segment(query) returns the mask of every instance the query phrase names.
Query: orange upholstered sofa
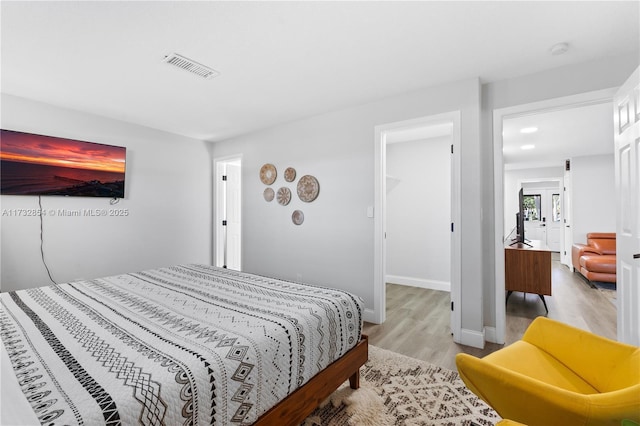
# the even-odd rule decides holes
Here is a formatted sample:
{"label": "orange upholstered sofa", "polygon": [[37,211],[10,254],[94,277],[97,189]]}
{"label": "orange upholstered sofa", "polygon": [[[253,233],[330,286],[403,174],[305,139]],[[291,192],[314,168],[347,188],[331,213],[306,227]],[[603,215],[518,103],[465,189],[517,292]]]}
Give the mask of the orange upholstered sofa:
{"label": "orange upholstered sofa", "polygon": [[616,283],[616,233],[587,233],[587,244],[574,244],[572,248],[572,262],[574,270],[579,272],[590,281],[594,281]]}

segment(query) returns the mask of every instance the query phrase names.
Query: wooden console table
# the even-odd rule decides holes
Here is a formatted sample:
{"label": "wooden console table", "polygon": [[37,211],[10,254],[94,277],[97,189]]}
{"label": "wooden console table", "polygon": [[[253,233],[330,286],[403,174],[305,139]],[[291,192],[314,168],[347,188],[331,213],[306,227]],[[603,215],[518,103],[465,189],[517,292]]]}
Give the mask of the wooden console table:
{"label": "wooden console table", "polygon": [[505,290],[508,291],[505,304],[513,291],[517,291],[528,293],[538,294],[544,305],[547,312],[548,310],[544,295],[551,295],[551,250],[539,240],[530,240],[527,245],[519,243],[505,246]]}

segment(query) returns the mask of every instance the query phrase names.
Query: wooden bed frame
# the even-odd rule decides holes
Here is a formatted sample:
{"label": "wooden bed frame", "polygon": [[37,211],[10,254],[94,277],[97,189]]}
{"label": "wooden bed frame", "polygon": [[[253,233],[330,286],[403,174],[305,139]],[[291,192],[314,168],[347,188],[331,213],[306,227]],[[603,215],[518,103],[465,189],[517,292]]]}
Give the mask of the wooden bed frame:
{"label": "wooden bed frame", "polygon": [[260,426],[276,425],[283,426],[296,426],[301,424],[308,415],[312,413],[315,408],[348,379],[353,390],[359,388],[360,368],[368,359],[368,336],[362,335],[361,339],[355,347],[312,378],[305,384],[261,416],[254,424]]}

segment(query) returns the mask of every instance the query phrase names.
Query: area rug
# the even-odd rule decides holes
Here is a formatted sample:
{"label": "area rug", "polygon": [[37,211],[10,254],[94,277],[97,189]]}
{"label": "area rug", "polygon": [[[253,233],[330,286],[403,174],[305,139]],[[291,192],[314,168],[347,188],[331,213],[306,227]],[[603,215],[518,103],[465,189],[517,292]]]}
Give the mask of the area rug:
{"label": "area rug", "polygon": [[453,425],[493,425],[500,420],[499,415],[470,391],[466,387],[456,372],[370,345],[369,350],[369,359],[361,370],[360,389],[352,390],[346,382],[306,419],[302,426],[352,426]]}
{"label": "area rug", "polygon": [[617,297],[616,284],[612,283],[598,282],[594,282],[592,285],[600,291],[613,305],[617,307]]}

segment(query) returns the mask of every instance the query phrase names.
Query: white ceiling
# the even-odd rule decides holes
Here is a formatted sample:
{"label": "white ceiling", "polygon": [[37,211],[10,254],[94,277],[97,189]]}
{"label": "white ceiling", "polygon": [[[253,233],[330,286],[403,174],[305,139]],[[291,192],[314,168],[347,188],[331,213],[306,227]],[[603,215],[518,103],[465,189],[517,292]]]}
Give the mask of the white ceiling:
{"label": "white ceiling", "polygon": [[[563,166],[565,160],[578,156],[608,154],[613,154],[614,150],[613,139],[614,132],[613,125],[613,106],[611,102],[593,105],[576,107],[558,111],[546,112],[505,119],[503,123],[503,158],[506,169],[557,166]],[[520,129],[533,127],[539,129],[534,133],[521,133]],[[524,150],[520,148],[526,145],[533,145],[534,149]]]}
{"label": "white ceiling", "polygon": [[395,129],[386,133],[386,137],[385,141],[387,144],[439,138],[452,135],[453,127],[453,123],[450,121],[441,123],[428,124],[399,129]]}
{"label": "white ceiling", "polygon": [[[422,88],[479,76],[483,82],[495,81],[604,57],[639,51],[639,1],[505,2],[440,2],[436,1],[388,2],[294,2],[133,1],[1,2],[1,92],[206,140],[216,141],[309,116],[347,107]],[[173,51],[220,71],[220,76],[207,81],[162,63],[162,58]],[[565,55],[552,56],[548,49],[557,42],[568,42],[571,48]]]}
{"label": "white ceiling", "polygon": [[[614,152],[613,106],[611,102],[590,105],[575,106],[560,110],[526,113],[520,116],[503,119],[503,162],[506,170],[547,167],[563,167],[565,160],[580,156],[611,154]],[[452,136],[453,126],[450,121],[397,129],[386,133],[386,144],[447,137]],[[521,129],[536,128],[535,133],[522,133]],[[522,146],[534,146],[533,149],[523,150]]]}

